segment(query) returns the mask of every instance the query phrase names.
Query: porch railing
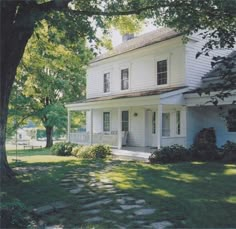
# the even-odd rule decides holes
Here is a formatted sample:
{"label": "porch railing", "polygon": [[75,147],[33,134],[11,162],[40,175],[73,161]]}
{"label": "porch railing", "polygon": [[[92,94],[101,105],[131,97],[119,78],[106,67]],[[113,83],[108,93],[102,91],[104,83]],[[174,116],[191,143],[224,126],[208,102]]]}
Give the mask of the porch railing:
{"label": "porch railing", "polygon": [[[117,146],[118,144],[118,134],[116,133],[94,133],[92,137],[92,143],[95,144],[106,144],[112,146]],[[79,144],[86,145],[90,144],[90,133],[88,132],[79,132],[75,133],[70,133],[70,142]]]}

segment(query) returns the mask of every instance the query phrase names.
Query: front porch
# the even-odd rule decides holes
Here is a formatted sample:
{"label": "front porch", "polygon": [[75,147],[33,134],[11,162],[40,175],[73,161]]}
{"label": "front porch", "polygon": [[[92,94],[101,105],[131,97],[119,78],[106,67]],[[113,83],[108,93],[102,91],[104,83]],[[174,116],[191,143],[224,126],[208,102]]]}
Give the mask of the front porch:
{"label": "front porch", "polygon": [[[98,100],[81,103],[70,104],[66,106],[68,110],[68,141],[75,143],[84,145],[101,144],[107,144],[114,148],[120,149],[123,147],[152,147],[159,148],[162,146],[177,144],[185,146],[186,144],[186,110],[182,98],[182,91],[174,91],[159,95],[145,96],[130,98],[125,98],[113,100]],[[71,124],[71,112],[84,112],[84,116],[86,121],[83,131],[78,131],[78,128],[72,131]]]}

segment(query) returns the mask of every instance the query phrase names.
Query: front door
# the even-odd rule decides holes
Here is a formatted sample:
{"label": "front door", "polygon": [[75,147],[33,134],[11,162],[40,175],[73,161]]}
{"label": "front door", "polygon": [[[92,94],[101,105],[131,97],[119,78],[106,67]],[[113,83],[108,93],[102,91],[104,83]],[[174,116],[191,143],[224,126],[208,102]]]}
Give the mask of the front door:
{"label": "front door", "polygon": [[147,110],[146,113],[146,124],[145,122],[146,128],[146,146],[155,147],[157,146],[157,142],[156,127],[156,113],[155,111]]}

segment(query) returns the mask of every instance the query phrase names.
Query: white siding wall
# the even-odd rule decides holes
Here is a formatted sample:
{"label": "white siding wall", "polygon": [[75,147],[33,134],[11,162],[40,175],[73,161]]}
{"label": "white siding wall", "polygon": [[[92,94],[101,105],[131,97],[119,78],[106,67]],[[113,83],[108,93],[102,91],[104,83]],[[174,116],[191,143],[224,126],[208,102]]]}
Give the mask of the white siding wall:
{"label": "white siding wall", "polygon": [[[168,59],[168,85],[165,87],[172,87],[185,85],[185,69],[184,65],[185,59],[185,48],[180,37],[173,39],[130,52],[91,64],[87,73],[87,98],[99,97],[108,95],[121,94],[141,90],[157,89],[156,64],[158,60]],[[121,91],[120,71],[124,68],[129,68],[129,75],[130,81],[129,90]],[[103,93],[103,74],[110,71],[111,75],[111,93]]]}
{"label": "white siding wall", "polygon": [[[202,129],[205,128],[214,127],[215,131],[216,131],[217,145],[220,146],[224,144],[227,140],[236,142],[236,132],[228,132],[224,118],[221,117],[219,113],[219,109],[216,107],[211,106],[213,107],[204,107],[200,108],[196,107],[188,108],[187,115],[187,145],[190,146],[195,138],[197,133]],[[226,107],[224,107],[225,111],[227,111]]]}
{"label": "white siding wall", "polygon": [[[201,51],[201,49],[205,43],[207,41],[203,40],[196,41],[190,40],[189,41],[186,45],[186,54],[185,58],[186,68],[186,82],[188,86],[195,88],[195,87],[199,87],[201,83],[201,78],[212,69],[211,66],[211,61],[213,56],[223,55],[227,55],[233,50],[214,50],[214,52],[210,52],[209,56],[202,55],[200,56],[196,59],[196,54]],[[197,40],[197,35],[196,38]]]}

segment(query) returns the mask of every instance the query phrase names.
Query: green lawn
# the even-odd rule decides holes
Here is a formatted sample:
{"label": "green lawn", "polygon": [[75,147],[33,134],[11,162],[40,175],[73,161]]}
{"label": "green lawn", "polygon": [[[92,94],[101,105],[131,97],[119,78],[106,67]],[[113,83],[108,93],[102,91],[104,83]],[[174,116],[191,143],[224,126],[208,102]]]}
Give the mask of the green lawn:
{"label": "green lawn", "polygon": [[[116,189],[138,199],[145,199],[148,206],[156,209],[156,213],[148,218],[151,222],[167,220],[173,223],[175,227],[196,228],[236,228],[236,222],[235,218],[236,212],[236,165],[231,164],[190,162],[174,164],[160,165],[151,165],[143,163],[133,162],[117,162],[110,172],[101,173],[101,169],[94,167],[95,161],[83,161],[70,157],[60,157],[49,155],[49,151],[41,150],[27,150],[18,152],[18,163],[11,160],[15,158],[14,152],[9,152],[9,160],[13,167],[29,168],[29,172],[19,174],[15,182],[9,182],[3,185],[1,191],[7,193],[8,197],[20,199],[30,210],[36,207],[42,206],[50,202],[61,200],[71,203],[71,207],[54,214],[48,214],[42,218],[50,225],[59,224],[63,224],[65,228],[75,228],[84,225],[83,220],[84,216],[80,214],[81,203],[78,198],[60,185],[60,180],[73,170],[80,168],[88,168],[90,172],[94,172],[99,179],[99,176],[106,177],[112,180]],[[122,225],[129,225],[128,219],[117,215]],[[108,223],[101,223],[97,228],[112,228]],[[99,161],[103,169],[110,163],[108,161]],[[103,214],[109,218],[109,212],[102,208]],[[47,166],[47,170],[41,170],[39,169]],[[108,198],[113,198],[112,195]]]}

